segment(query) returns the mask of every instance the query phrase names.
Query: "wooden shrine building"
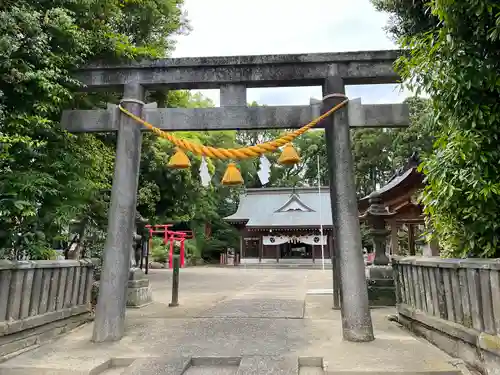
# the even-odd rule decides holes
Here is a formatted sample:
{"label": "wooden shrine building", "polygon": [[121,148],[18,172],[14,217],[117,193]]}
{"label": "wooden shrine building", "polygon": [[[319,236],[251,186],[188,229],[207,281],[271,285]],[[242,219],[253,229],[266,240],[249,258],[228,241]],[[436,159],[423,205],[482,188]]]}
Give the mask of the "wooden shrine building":
{"label": "wooden shrine building", "polygon": [[369,222],[376,216],[383,220],[390,229],[390,253],[395,255],[399,253],[398,238],[398,230],[402,225],[406,225],[408,229],[408,241],[410,254],[415,255],[415,226],[424,224],[423,208],[416,200],[416,196],[424,186],[424,175],[417,170],[420,163],[418,156],[415,152],[409,159],[406,164],[397,171],[388,182],[388,183],[372,193],[358,201],[358,207],[360,219]]}
{"label": "wooden shrine building", "polygon": [[317,188],[303,187],[305,188],[267,188],[247,189],[245,193],[241,195],[237,212],[224,219],[240,230],[240,264],[263,263],[276,263],[281,262],[303,264],[322,263],[323,257],[326,264],[331,264],[331,251],[333,244],[332,229],[332,220],[329,187],[323,187],[319,193]]}

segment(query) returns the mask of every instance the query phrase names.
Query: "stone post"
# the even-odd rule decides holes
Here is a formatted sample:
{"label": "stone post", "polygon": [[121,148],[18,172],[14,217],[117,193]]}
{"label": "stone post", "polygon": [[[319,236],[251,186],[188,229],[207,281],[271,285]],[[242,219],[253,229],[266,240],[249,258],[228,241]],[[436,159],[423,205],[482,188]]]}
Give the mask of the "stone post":
{"label": "stone post", "polygon": [[[348,120],[347,108],[345,107],[333,114],[333,119],[325,120],[325,131],[329,161],[332,205],[332,216],[335,232],[335,250],[340,265],[341,293],[341,309],[343,332],[343,338],[348,341],[361,342],[366,342],[374,340],[373,327],[370,313],[360,230],[354,177],[353,160],[350,142],[350,132]],[[338,93],[345,94],[344,83],[341,77],[335,76],[325,80],[323,91],[325,95]],[[328,109],[345,99],[337,97],[332,97],[324,100],[324,110]]]}
{"label": "stone post", "polygon": [[169,303],[169,307],[176,307],[180,304],[178,303],[179,289],[179,277],[180,263],[180,259],[179,255],[174,255],[173,258],[172,280],[172,290],[171,303]]}
{"label": "stone post", "polygon": [[[140,126],[132,119],[124,114],[120,114],[120,121],[119,125],[111,201],[109,212],[107,235],[104,251],[99,294],[92,339],[95,342],[116,341],[122,339],[125,329],[125,317],[127,284],[129,276],[130,260],[130,250],[132,245],[133,229],[135,218],[142,136]],[[144,98],[144,90],[141,85],[134,83],[124,85],[124,99],[132,99],[138,102],[124,102],[122,106],[136,115],[141,116],[143,104],[140,103]]]}

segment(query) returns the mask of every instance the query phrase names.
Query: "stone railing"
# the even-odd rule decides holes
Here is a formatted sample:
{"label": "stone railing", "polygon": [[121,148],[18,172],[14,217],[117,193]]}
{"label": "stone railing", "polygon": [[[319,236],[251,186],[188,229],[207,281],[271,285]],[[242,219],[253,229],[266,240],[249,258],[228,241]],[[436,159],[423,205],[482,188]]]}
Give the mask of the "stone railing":
{"label": "stone railing", "polygon": [[500,374],[500,260],[470,259],[449,259],[414,257],[394,257],[393,265],[399,321],[416,333],[424,337],[449,354],[463,360],[486,374]]}
{"label": "stone railing", "polygon": [[93,267],[92,262],[86,260],[38,261],[19,261],[15,262],[0,260],[0,359],[12,353],[23,349],[74,327],[87,320],[91,308],[90,303],[93,278]]}

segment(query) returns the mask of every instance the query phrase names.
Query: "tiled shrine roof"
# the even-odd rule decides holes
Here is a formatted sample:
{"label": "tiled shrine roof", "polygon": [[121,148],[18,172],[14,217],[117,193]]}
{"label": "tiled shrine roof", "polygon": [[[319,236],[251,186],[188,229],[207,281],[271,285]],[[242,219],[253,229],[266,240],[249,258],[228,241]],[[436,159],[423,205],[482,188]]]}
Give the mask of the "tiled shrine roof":
{"label": "tiled shrine roof", "polygon": [[248,228],[302,228],[313,227],[318,228],[321,224],[325,227],[332,227],[332,220],[329,187],[321,187],[320,195],[317,188],[305,187],[307,188],[267,188],[247,189],[245,194],[240,195],[240,202],[236,213],[225,218],[229,222],[244,222]]}
{"label": "tiled shrine roof", "polygon": [[374,195],[379,196],[385,206],[392,208],[396,207],[412,199],[409,198],[418,190],[424,186],[424,175],[418,171],[418,165],[421,163],[418,156],[415,152],[409,159],[406,164],[395,173],[386,185],[383,186],[376,191],[359,200],[358,201],[358,211],[363,212],[370,206],[370,198]]}

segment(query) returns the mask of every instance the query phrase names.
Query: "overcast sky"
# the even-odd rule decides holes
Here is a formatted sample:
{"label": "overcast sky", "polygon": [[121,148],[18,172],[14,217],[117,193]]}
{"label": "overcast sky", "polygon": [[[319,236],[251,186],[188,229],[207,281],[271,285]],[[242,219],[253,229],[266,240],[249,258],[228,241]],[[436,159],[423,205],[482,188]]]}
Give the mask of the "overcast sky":
{"label": "overcast sky", "polygon": [[[189,35],[178,37],[174,57],[310,53],[390,49],[397,48],[383,29],[387,22],[388,15],[375,11],[369,0],[313,0],[301,1],[279,0],[254,0],[250,1],[222,0],[185,0],[185,8],[193,29]],[[283,88],[249,89],[247,97],[249,102],[256,100],[259,104],[276,105],[295,105],[308,104],[311,97],[321,98],[321,89],[317,87],[304,87],[300,88]],[[401,91],[398,85],[347,86],[347,94],[352,99],[361,96],[363,103],[392,103],[401,102],[408,94]],[[206,90],[202,92],[219,104],[218,90]]]}

